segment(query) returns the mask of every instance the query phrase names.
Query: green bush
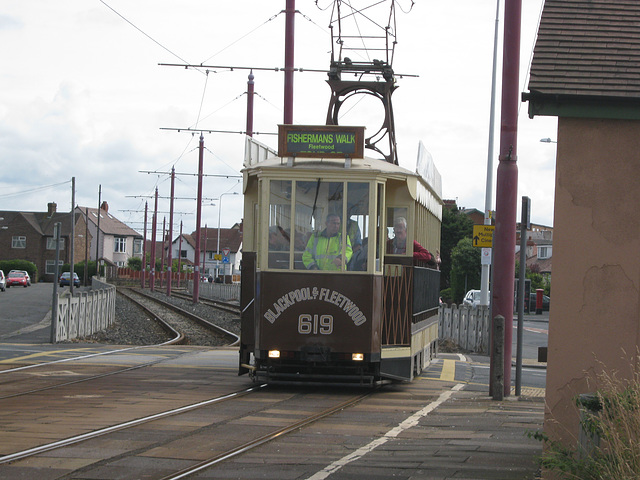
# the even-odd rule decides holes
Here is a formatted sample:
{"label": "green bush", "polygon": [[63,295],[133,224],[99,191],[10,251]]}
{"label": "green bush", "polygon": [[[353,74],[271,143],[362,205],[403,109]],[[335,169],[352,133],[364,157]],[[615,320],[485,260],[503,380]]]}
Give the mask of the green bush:
{"label": "green bush", "polygon": [[7,275],[10,270],[23,270],[27,271],[31,279],[32,284],[33,283],[37,282],[38,277],[38,273],[37,266],[32,262],[25,260],[5,260],[0,262],[0,270],[3,270]]}

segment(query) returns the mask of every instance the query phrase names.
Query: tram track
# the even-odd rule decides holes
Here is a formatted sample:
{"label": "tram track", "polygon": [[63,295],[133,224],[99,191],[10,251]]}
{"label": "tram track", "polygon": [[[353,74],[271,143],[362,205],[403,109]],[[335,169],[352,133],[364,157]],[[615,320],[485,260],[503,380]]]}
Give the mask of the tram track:
{"label": "tram track", "polygon": [[[88,465],[55,478],[83,478],[83,474],[96,468],[104,471],[126,459],[145,457],[157,451],[165,451],[166,458],[177,458],[184,454],[179,445],[193,442],[204,435],[208,438],[215,438],[219,435],[218,431],[229,431],[230,426],[236,430],[233,438],[221,443],[208,445],[209,456],[205,459],[194,456],[189,460],[191,464],[167,475],[166,468],[159,468],[159,472],[147,472],[149,477],[175,480],[185,478],[213,467],[226,460],[239,456],[265,444],[335,414],[360,402],[373,391],[358,394],[345,399],[345,392],[325,394],[312,405],[308,403],[307,392],[294,392],[257,385],[191,404],[111,425],[16,452],[0,457],[0,476],[10,473],[12,467],[20,468],[33,457],[46,453],[45,458],[66,458],[71,452],[65,453],[65,448],[74,448],[72,456],[84,451],[95,460]],[[121,439],[131,438],[131,444],[135,445],[134,438],[139,438],[142,432],[165,428],[170,417],[172,425],[187,424],[190,418],[212,418],[211,423],[206,426],[194,425],[187,430],[171,431],[163,435],[160,441],[146,446],[95,461],[97,445],[104,445],[111,437]],[[225,417],[225,412],[215,413],[224,403],[232,401],[234,414],[222,421],[215,421],[216,417]],[[255,425],[270,425],[269,432],[256,436],[253,423],[258,416],[263,419]],[[265,395],[237,405],[246,395],[257,394],[262,391]],[[295,419],[283,418],[282,411],[301,412]],[[194,411],[203,411],[194,417]]]}
{"label": "tram track", "polygon": [[136,289],[122,288],[117,292],[135,303],[156,318],[161,318],[162,322],[183,335],[185,339],[176,343],[193,344],[208,346],[225,346],[236,345],[239,341],[239,337],[235,334],[178,306]]}

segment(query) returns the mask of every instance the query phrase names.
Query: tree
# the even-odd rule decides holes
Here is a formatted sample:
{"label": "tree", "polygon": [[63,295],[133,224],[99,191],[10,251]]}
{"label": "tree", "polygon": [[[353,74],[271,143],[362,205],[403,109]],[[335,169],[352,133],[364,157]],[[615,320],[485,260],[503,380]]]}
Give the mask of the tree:
{"label": "tree", "polygon": [[451,273],[450,277],[453,301],[460,304],[467,290],[474,289],[479,289],[481,281],[481,253],[479,248],[473,247],[471,238],[462,238],[453,250],[451,256]]}
{"label": "tree", "polygon": [[473,221],[467,216],[461,213],[455,205],[451,208],[443,208],[441,232],[441,250],[440,255],[442,260],[441,269],[441,290],[451,287],[451,281],[450,277],[452,268],[452,252],[461,239],[466,238],[471,239],[473,232]]}

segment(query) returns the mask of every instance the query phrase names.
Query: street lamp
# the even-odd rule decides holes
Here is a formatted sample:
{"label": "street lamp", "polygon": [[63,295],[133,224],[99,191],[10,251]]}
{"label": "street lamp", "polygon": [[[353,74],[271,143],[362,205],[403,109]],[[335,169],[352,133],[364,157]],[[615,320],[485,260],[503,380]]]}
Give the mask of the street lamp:
{"label": "street lamp", "polygon": [[[221,216],[222,200],[222,196],[230,194],[234,195],[238,195],[238,193],[236,192],[226,192],[221,194],[217,200],[219,201],[219,209],[218,222],[217,243],[217,249],[216,253],[219,259],[220,247],[220,228]],[[224,265],[223,267],[223,276],[224,274]]]}

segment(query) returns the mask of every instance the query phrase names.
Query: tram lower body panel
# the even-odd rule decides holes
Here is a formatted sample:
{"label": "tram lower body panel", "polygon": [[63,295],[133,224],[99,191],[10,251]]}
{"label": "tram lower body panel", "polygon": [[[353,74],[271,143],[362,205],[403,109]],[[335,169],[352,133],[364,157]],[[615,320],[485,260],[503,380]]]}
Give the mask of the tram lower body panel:
{"label": "tram lower body panel", "polygon": [[386,381],[411,381],[429,362],[434,355],[437,342],[437,316],[415,322],[410,308],[393,321],[402,321],[405,332],[400,336],[391,336],[387,330],[391,321],[385,309],[403,309],[405,302],[390,302],[385,296],[384,276],[363,274],[337,275],[328,272],[300,273],[290,272],[256,271],[251,275],[248,261],[243,267],[243,274],[251,278],[243,279],[243,308],[239,374],[249,373],[257,380],[272,383],[282,382],[303,383],[344,383],[370,385]]}

